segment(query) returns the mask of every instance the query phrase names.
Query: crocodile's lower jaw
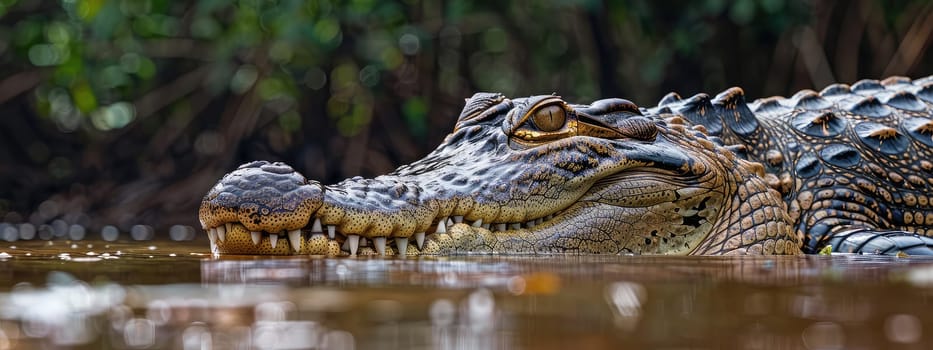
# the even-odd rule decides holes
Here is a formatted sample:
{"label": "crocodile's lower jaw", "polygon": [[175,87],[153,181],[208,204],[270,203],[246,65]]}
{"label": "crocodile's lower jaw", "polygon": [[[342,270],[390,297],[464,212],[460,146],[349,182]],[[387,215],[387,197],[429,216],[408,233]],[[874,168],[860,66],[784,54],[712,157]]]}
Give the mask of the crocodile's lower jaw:
{"label": "crocodile's lower jaw", "polygon": [[[482,224],[482,222],[462,223],[462,218],[448,218],[446,223],[437,227],[433,233],[420,233],[407,237],[365,237],[358,235],[345,235],[334,230],[333,226],[321,226],[318,222],[303,229],[280,234],[272,234],[265,232],[252,232],[240,223],[229,223],[207,230],[211,243],[211,253],[219,255],[300,255],[341,256],[412,256],[463,253],[470,253],[470,249],[461,249],[471,243],[477,246],[487,246],[484,242],[493,243],[496,234],[490,228],[505,236],[509,236],[509,232],[522,228],[530,229],[545,222],[545,218],[540,219],[523,224]],[[492,250],[482,250],[486,253],[492,253]]]}

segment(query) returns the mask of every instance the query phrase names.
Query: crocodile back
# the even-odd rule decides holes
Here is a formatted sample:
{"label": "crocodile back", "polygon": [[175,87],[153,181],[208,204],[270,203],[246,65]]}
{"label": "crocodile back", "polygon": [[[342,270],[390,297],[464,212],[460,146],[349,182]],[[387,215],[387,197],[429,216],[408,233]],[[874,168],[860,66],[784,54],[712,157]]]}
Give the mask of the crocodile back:
{"label": "crocodile back", "polygon": [[820,91],[804,90],[789,98],[771,97],[746,104],[742,89],[732,88],[712,98],[703,93],[684,100],[674,93],[665,97],[653,112],[681,114],[692,123],[704,125],[710,135],[719,137],[724,145],[744,147],[748,159],[765,165],[767,182],[783,194],[798,234],[804,237],[804,251],[813,252],[833,233],[853,227],[904,231],[933,236],[933,99],[933,76],[916,80],[895,76],[882,81],[863,80],[851,85],[835,84]]}

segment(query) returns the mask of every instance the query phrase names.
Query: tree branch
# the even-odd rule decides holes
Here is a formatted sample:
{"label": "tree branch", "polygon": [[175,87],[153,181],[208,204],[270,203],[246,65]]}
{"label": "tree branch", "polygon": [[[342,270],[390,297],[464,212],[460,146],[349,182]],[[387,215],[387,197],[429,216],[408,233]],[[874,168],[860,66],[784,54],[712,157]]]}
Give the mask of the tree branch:
{"label": "tree branch", "polygon": [[2,104],[24,92],[31,90],[37,86],[42,81],[42,72],[37,69],[36,70],[21,72],[15,74],[0,81],[0,104]]}

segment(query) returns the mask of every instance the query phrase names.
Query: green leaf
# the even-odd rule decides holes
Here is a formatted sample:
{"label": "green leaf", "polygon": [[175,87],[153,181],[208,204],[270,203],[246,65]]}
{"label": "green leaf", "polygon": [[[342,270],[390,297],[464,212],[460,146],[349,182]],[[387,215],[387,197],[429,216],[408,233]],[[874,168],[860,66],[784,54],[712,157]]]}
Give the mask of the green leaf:
{"label": "green leaf", "polygon": [[103,7],[106,2],[105,0],[79,0],[77,6],[77,11],[80,18],[88,22],[94,19],[98,14]]}
{"label": "green leaf", "polygon": [[90,86],[87,82],[83,82],[75,85],[71,90],[71,95],[75,105],[78,109],[80,111],[84,113],[88,113],[96,109],[98,104],[96,96]]}

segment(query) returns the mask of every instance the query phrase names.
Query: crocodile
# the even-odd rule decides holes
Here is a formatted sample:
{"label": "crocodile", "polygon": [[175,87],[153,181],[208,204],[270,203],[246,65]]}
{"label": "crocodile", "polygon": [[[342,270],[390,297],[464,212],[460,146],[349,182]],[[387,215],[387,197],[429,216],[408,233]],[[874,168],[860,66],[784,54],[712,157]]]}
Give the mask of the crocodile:
{"label": "crocodile", "polygon": [[675,93],[667,94],[655,107],[643,108],[621,98],[601,99],[588,104],[573,104],[554,94],[511,99],[497,93],[477,93],[468,99],[451,133],[427,157],[375,178],[353,177],[328,186],[306,178],[285,163],[260,161],[247,163],[225,176],[203,197],[198,216],[215,254],[414,255],[473,254],[587,254],[792,255],[825,251],[853,253],[933,255],[933,165],[933,78],[912,79],[900,77],[832,85],[820,91],[804,90],[789,98],[773,97],[746,103],[743,90],[735,87],[713,96],[701,93],[685,99]]}

